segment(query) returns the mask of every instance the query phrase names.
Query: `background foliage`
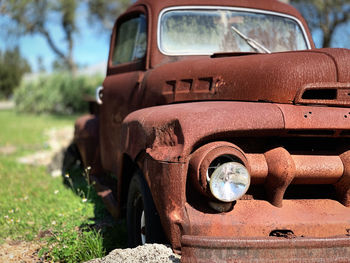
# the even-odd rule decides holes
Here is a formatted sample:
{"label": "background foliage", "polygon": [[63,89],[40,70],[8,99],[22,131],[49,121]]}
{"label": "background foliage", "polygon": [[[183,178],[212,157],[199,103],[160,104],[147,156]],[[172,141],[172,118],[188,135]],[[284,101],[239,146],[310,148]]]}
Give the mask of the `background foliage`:
{"label": "background foliage", "polygon": [[31,71],[29,64],[27,62],[21,55],[18,47],[7,50],[4,52],[0,52],[0,99],[5,99],[9,97],[12,93],[15,88],[19,85],[23,74]]}
{"label": "background foliage", "polygon": [[78,76],[74,77],[70,74],[66,73],[61,73],[59,74],[43,75],[36,80],[24,82],[19,89],[16,90],[14,97],[16,105],[16,109],[20,112],[42,113],[63,114],[69,114],[87,111],[88,107],[88,103],[83,99],[88,95],[93,95],[96,87],[102,84],[103,77],[98,75],[90,77],[91,76]]}
{"label": "background foliage", "polygon": [[[38,35],[44,38],[46,42],[58,59],[53,63],[56,68],[58,65],[70,71],[74,74],[78,68],[73,53],[76,42],[76,38],[79,34],[78,19],[85,18],[93,25],[102,25],[102,28],[106,28],[110,31],[116,18],[130,4],[131,0],[46,0],[42,1],[34,0],[8,0],[4,1],[0,1],[0,14],[11,23],[2,23],[1,29],[9,35],[16,36],[17,40],[26,35]],[[63,31],[64,38],[57,40],[54,36],[56,32],[50,29],[54,23],[58,27]],[[87,15],[79,17],[79,12],[82,13],[82,10],[87,10]]]}
{"label": "background foliage", "polygon": [[350,0],[292,0],[291,2],[302,14],[307,21],[312,32],[321,31],[321,43],[322,47],[331,47],[340,46],[350,48],[350,31],[349,27],[350,17]]}

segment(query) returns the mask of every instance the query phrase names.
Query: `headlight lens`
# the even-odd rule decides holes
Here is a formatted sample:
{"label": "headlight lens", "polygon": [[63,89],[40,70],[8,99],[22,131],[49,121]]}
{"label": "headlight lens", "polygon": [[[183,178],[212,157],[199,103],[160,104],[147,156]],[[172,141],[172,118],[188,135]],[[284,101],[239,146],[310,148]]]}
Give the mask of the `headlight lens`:
{"label": "headlight lens", "polygon": [[210,178],[210,189],[212,194],[219,200],[225,202],[231,202],[237,200],[243,196],[249,188],[250,182],[250,176],[248,171],[245,166],[237,162],[226,162],[215,169]]}

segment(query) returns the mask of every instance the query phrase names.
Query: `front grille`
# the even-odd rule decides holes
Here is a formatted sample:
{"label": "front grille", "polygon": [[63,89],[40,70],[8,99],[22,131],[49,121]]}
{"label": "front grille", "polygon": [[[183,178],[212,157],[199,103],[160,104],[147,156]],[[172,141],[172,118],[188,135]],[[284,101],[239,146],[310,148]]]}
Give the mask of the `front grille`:
{"label": "front grille", "polygon": [[[337,200],[335,187],[332,185],[322,185],[318,184],[306,185],[300,185],[292,184],[288,186],[288,187],[284,195],[284,200],[303,200],[322,199],[326,199]],[[263,184],[259,184],[257,185],[251,185],[249,189],[245,195],[240,199],[245,200],[267,200],[268,196],[267,197],[266,191]]]}

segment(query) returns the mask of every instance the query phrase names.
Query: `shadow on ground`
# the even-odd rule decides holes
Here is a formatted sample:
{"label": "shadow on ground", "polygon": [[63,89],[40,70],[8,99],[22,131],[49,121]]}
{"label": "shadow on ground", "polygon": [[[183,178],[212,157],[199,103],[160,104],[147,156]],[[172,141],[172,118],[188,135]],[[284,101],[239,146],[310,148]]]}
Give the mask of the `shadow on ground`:
{"label": "shadow on ground", "polygon": [[82,168],[82,166],[78,156],[72,156],[69,147],[65,152],[62,163],[62,172],[63,182],[65,186],[70,188],[75,194],[82,198],[86,198],[88,202],[92,202],[94,206],[94,218],[89,218],[94,223],[87,225],[81,225],[80,228],[84,229],[88,228],[96,230],[101,233],[103,240],[103,246],[107,254],[114,249],[119,248],[127,248],[127,241],[126,220],[120,220],[116,221],[110,214],[105,207],[103,202],[99,196],[96,193],[93,186],[89,184],[88,176],[88,172]]}

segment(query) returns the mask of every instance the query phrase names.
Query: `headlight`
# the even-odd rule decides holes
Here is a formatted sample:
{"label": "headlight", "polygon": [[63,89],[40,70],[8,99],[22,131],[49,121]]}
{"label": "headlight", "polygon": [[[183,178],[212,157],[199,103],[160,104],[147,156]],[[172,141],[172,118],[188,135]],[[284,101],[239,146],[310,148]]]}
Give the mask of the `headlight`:
{"label": "headlight", "polygon": [[210,180],[210,190],[214,197],[221,201],[226,202],[231,202],[236,200],[242,197],[247,191],[249,187],[250,183],[250,176],[248,171],[245,166],[237,162],[226,162],[216,168],[208,180]]}
{"label": "headlight", "polygon": [[[249,172],[250,166],[244,152],[237,146],[228,142],[219,141],[209,143],[197,149],[191,156],[189,163],[189,177],[190,185],[198,191],[188,192],[188,202],[195,207],[202,208],[197,204],[206,200],[209,206],[218,212],[227,212],[234,208],[234,201],[240,199],[248,190],[251,180]],[[206,198],[202,198],[197,193],[200,194]]]}

